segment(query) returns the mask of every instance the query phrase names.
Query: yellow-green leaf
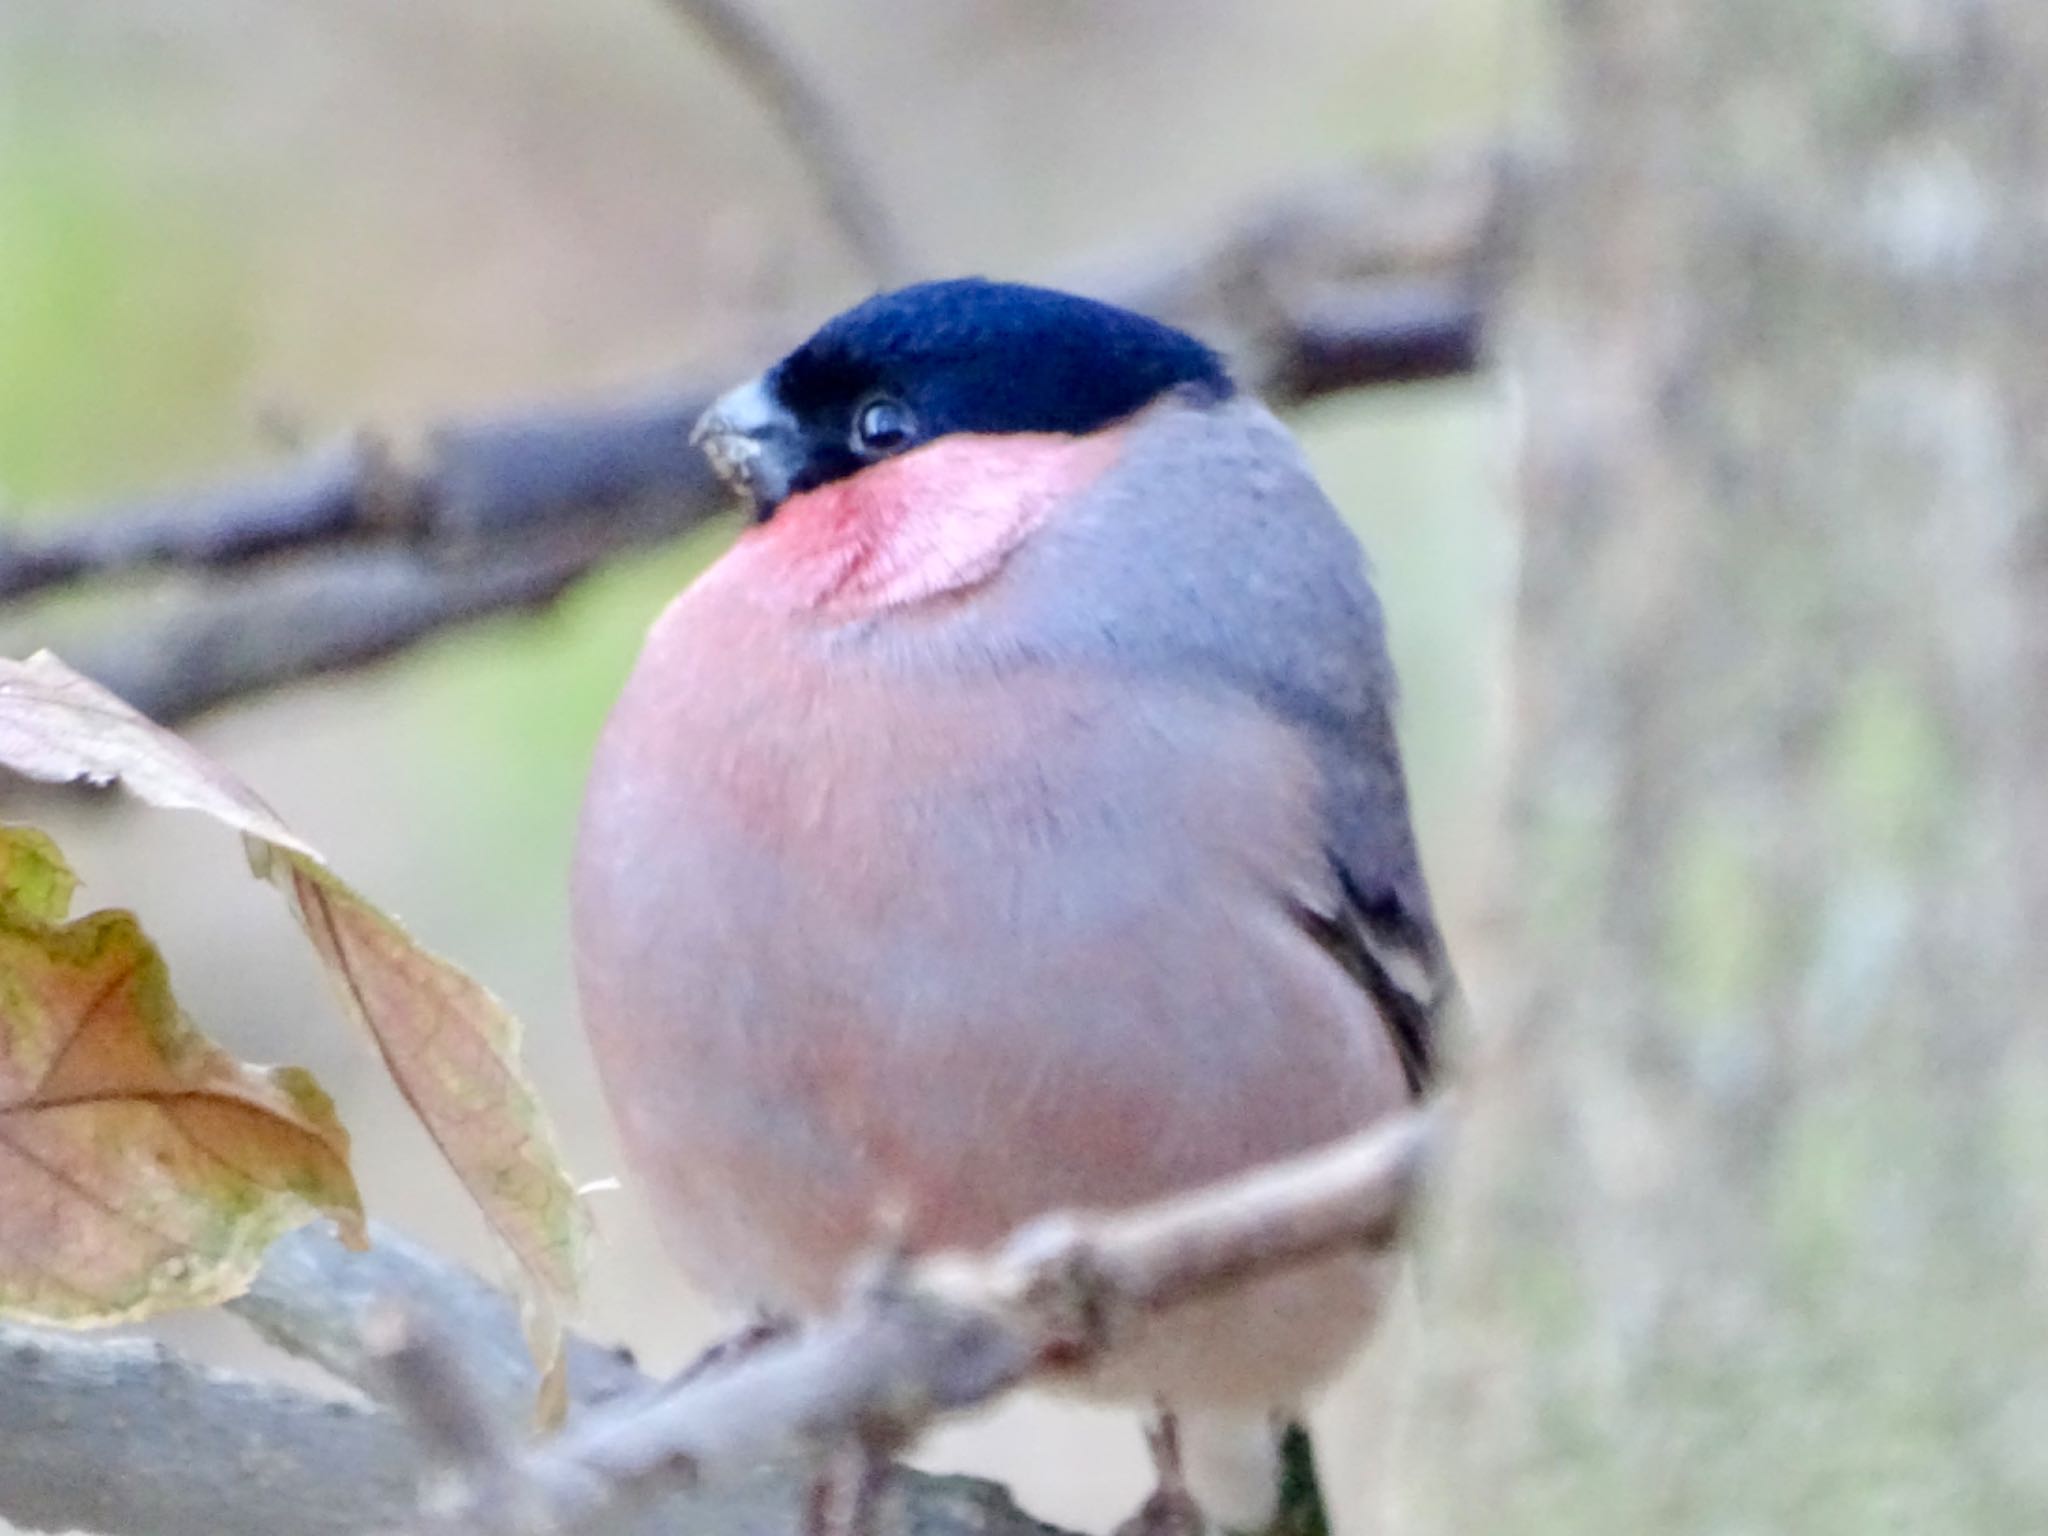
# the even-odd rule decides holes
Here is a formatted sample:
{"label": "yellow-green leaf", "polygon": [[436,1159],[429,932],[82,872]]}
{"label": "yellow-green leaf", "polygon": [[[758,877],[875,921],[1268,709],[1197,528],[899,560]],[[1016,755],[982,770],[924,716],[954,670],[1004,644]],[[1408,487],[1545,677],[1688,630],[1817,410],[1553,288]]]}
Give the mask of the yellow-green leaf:
{"label": "yellow-green leaf", "polygon": [[53,841],[36,829],[0,824],[0,916],[11,911],[38,922],[58,922],[67,914],[77,881]]}
{"label": "yellow-green leaf", "polygon": [[337,877],[320,854],[293,834],[261,800],[232,774],[46,652],[23,662],[0,660],[0,765],[49,782],[117,783],[153,805],[198,810],[245,835],[256,871],[284,890],[350,1014],[367,1026],[400,1088],[473,1198],[547,1300],[573,1297],[580,1275],[584,1217],[537,1100],[519,1065],[517,1021],[485,989],[457,967],[425,950],[388,916]]}
{"label": "yellow-green leaf", "polygon": [[302,1070],[245,1067],[196,1032],[175,1005],[164,962],[130,914],[107,910],[65,923],[73,876],[50,840],[25,828],[0,829],[0,1058],[0,1317],[79,1325],[130,1321],[171,1308],[216,1303],[244,1290],[273,1238],[319,1213],[333,1218],[351,1243],[364,1242],[363,1213],[348,1161],[348,1139],[325,1095]]}

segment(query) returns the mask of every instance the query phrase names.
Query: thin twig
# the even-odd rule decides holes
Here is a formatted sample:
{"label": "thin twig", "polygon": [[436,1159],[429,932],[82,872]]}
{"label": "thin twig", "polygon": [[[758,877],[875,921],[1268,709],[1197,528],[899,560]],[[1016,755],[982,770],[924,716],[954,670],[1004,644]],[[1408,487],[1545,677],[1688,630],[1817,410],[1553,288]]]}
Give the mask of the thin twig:
{"label": "thin twig", "polygon": [[[1115,1351],[1135,1322],[1278,1270],[1343,1252],[1386,1249],[1409,1208],[1440,1111],[1420,1111],[1324,1150],[1138,1212],[1114,1217],[1052,1219],[1024,1230],[991,1257],[942,1256],[887,1271],[820,1325],[677,1388],[598,1410],[477,1482],[475,1504],[421,1526],[444,1536],[502,1528],[508,1512],[563,1535],[600,1529],[610,1510],[722,1473],[795,1455],[808,1465],[850,1440],[903,1445],[938,1417],[984,1403],[1036,1374],[1084,1370]],[[416,1405],[421,1413],[446,1413],[443,1395]]]}
{"label": "thin twig", "polygon": [[868,274],[881,287],[904,281],[911,271],[904,242],[873,177],[858,161],[847,129],[795,58],[742,0],[664,0],[668,7],[695,28],[773,118],[815,184],[830,218]]}

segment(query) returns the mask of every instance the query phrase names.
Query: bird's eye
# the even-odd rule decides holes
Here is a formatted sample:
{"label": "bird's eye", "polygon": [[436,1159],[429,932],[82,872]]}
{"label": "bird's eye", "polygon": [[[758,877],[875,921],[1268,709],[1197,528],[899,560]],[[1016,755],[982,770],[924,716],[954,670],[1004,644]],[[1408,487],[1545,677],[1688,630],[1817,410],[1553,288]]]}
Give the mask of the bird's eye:
{"label": "bird's eye", "polygon": [[906,405],[892,397],[878,396],[866,401],[856,410],[853,433],[855,447],[864,454],[876,457],[899,449],[911,441],[915,428],[915,421]]}

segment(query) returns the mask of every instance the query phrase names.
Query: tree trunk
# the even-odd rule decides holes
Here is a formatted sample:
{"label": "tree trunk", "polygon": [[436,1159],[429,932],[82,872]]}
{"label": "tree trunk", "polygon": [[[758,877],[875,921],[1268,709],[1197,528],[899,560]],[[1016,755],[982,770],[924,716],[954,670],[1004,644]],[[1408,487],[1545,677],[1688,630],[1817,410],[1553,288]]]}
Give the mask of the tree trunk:
{"label": "tree trunk", "polygon": [[1556,6],[1558,108],[1503,355],[1524,404],[1524,561],[1516,652],[1518,711],[1498,986],[1478,978],[1466,1133],[1425,1271],[1430,1365],[1401,1501],[1407,1527],[1469,1533],[1932,1532],[2048,1530],[2048,517],[2048,7],[2039,0],[1580,0]]}

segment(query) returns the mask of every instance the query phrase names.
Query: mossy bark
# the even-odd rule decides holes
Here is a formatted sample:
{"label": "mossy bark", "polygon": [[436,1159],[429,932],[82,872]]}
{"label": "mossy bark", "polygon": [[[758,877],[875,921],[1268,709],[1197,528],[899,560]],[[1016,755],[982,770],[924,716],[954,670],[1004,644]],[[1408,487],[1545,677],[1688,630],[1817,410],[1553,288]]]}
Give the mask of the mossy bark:
{"label": "mossy bark", "polygon": [[2048,1531],[2048,6],[2029,0],[1563,0],[1555,5],[1556,105],[1502,355],[1522,408],[1523,563],[1515,659],[1518,717],[1498,947],[1481,970],[1467,1066],[1469,1120],[1425,1265],[1429,1364],[1400,1500],[1404,1528],[1480,1533]]}

